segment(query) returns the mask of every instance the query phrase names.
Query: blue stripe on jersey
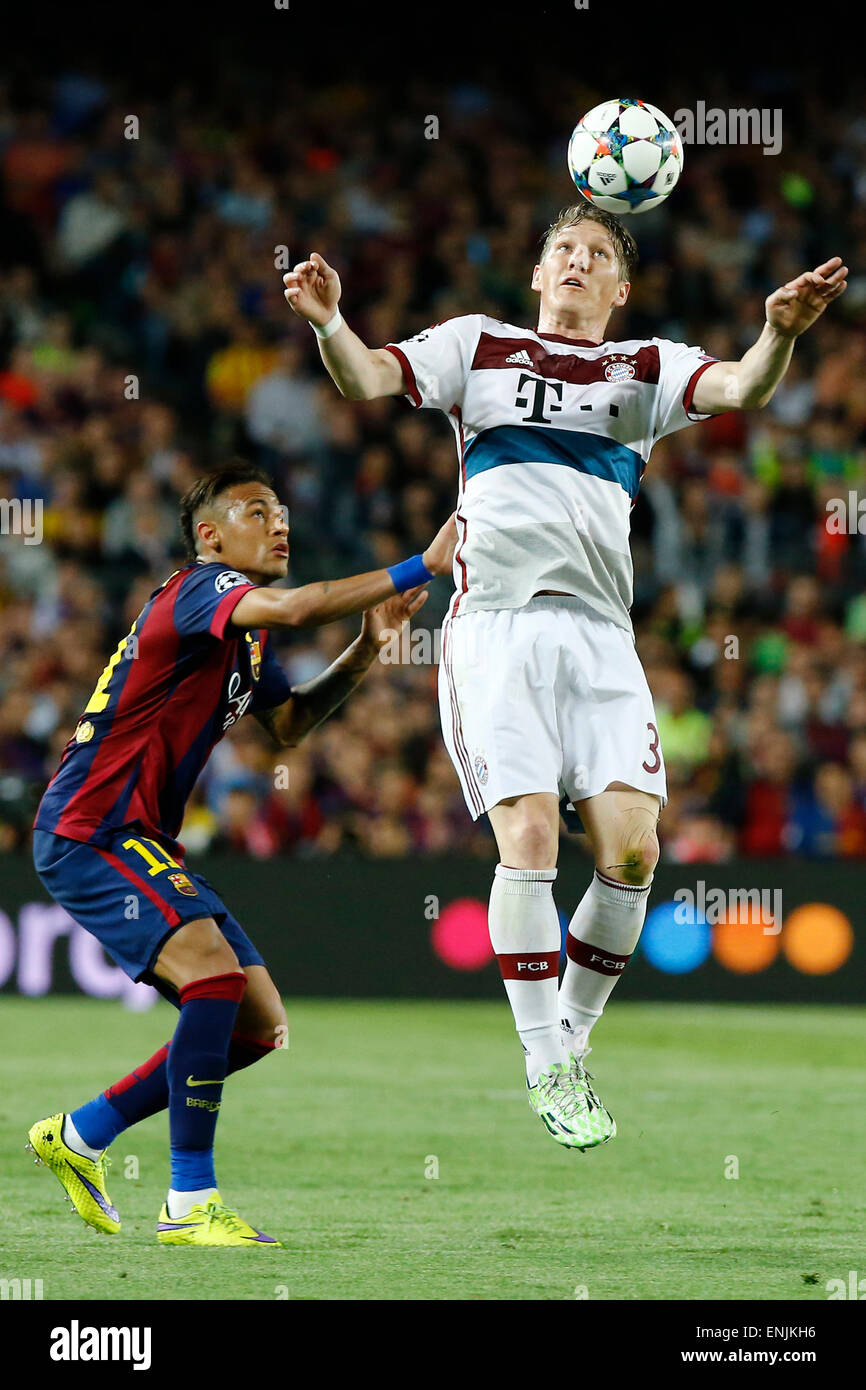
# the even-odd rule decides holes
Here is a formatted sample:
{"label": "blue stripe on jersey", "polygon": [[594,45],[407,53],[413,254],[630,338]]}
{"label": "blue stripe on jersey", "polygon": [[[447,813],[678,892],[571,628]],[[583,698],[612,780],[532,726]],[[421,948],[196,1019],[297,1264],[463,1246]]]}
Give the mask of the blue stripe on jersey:
{"label": "blue stripe on jersey", "polygon": [[116,800],[103,814],[103,823],[116,825],[123,824],[127,817],[127,811],[132,797],[136,789],[142,760],[140,757],[132,768],[126,782]]}
{"label": "blue stripe on jersey", "polygon": [[489,469],[508,464],[541,462],[558,464],[619,484],[634,501],[637,495],[644,466],[643,458],[637,452],[611,439],[584,431],[520,425],[494,427],[481,431],[467,446],[465,452],[465,475],[467,480]]}
{"label": "blue stripe on jersey", "polygon": [[162,824],[168,827],[168,832],[173,839],[179,833],[187,801],[195,783],[206,762],[211,745],[221,737],[221,726],[214,731],[215,715],[211,712],[173,771],[172,776],[161,790],[159,797],[159,807]]}

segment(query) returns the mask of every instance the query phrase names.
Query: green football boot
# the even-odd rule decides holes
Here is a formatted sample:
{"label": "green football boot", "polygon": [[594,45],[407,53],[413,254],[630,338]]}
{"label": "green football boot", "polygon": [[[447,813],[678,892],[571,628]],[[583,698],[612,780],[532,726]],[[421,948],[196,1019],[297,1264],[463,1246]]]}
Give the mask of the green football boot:
{"label": "green football boot", "polygon": [[535,1086],[529,1088],[529,1103],[555,1141],[566,1147],[582,1151],[608,1142],[616,1133],[615,1122],[594,1091],[591,1075],[584,1068],[581,1061],[570,1053],[568,1065],[556,1062],[545,1072],[541,1073]]}

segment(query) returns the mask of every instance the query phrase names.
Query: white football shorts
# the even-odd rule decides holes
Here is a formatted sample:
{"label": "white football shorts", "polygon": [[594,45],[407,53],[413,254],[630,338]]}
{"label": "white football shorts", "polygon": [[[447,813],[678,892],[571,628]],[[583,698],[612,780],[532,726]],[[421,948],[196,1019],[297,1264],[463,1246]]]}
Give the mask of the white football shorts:
{"label": "white football shorts", "polygon": [[503,800],[528,793],[551,792],[575,802],[600,793],[616,780],[667,800],[665,769],[651,693],[631,634],[611,621],[591,614],[581,600],[563,596],[541,596],[519,608],[473,611],[444,620],[438,682],[440,714],[444,739],[474,820]]}

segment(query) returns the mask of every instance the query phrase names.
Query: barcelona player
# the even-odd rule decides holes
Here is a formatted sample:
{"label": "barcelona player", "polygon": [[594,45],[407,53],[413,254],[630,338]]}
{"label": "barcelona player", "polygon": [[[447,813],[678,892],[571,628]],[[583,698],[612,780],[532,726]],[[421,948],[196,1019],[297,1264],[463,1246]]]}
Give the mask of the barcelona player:
{"label": "barcelona player", "polygon": [[[214,1139],[225,1077],[269,1054],[285,1035],[284,1005],[260,953],[209,883],[185,864],[179,835],[186,801],[214,746],[245,713],[252,713],[281,747],[293,747],[356,688],[384,643],[427,601],[426,580],[450,572],[456,532],[452,517],[425,552],[388,569],[292,589],[268,587],[288,574],[288,522],[266,473],[238,460],[197,480],[181,502],[181,521],[190,560],[153,593],[101,676],[38,808],[34,831],[34,863],[45,887],[134,980],[151,983],[180,1009],[172,1040],[101,1094],[68,1113],[56,1113],[30,1127],[28,1148],[57,1176],[76,1210],[97,1231],[116,1234],[121,1221],[106,1189],[107,1148],[125,1128],[168,1108],[172,1182],[158,1221],[158,1241],[169,1246],[278,1246],[280,1242],[254,1228],[221,1200],[214,1169]],[[268,640],[271,630],[315,627],[363,612],[361,634],[324,673],[292,688]]]}

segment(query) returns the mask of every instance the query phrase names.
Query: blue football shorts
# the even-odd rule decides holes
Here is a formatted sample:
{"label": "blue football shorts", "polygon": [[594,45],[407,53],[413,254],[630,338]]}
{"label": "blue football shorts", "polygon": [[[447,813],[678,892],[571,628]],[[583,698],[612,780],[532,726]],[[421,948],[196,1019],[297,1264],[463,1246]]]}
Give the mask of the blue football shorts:
{"label": "blue football shorts", "polygon": [[85,843],[36,829],[33,838],[34,865],[42,882],[55,901],[86,930],[96,937],[118,966],[134,980],[154,984],[153,967],[167,938],[183,924],[201,918],[213,918],[243,967],[265,963],[243,929],[205,878],[195,873],[135,826],[120,827],[107,844]]}

